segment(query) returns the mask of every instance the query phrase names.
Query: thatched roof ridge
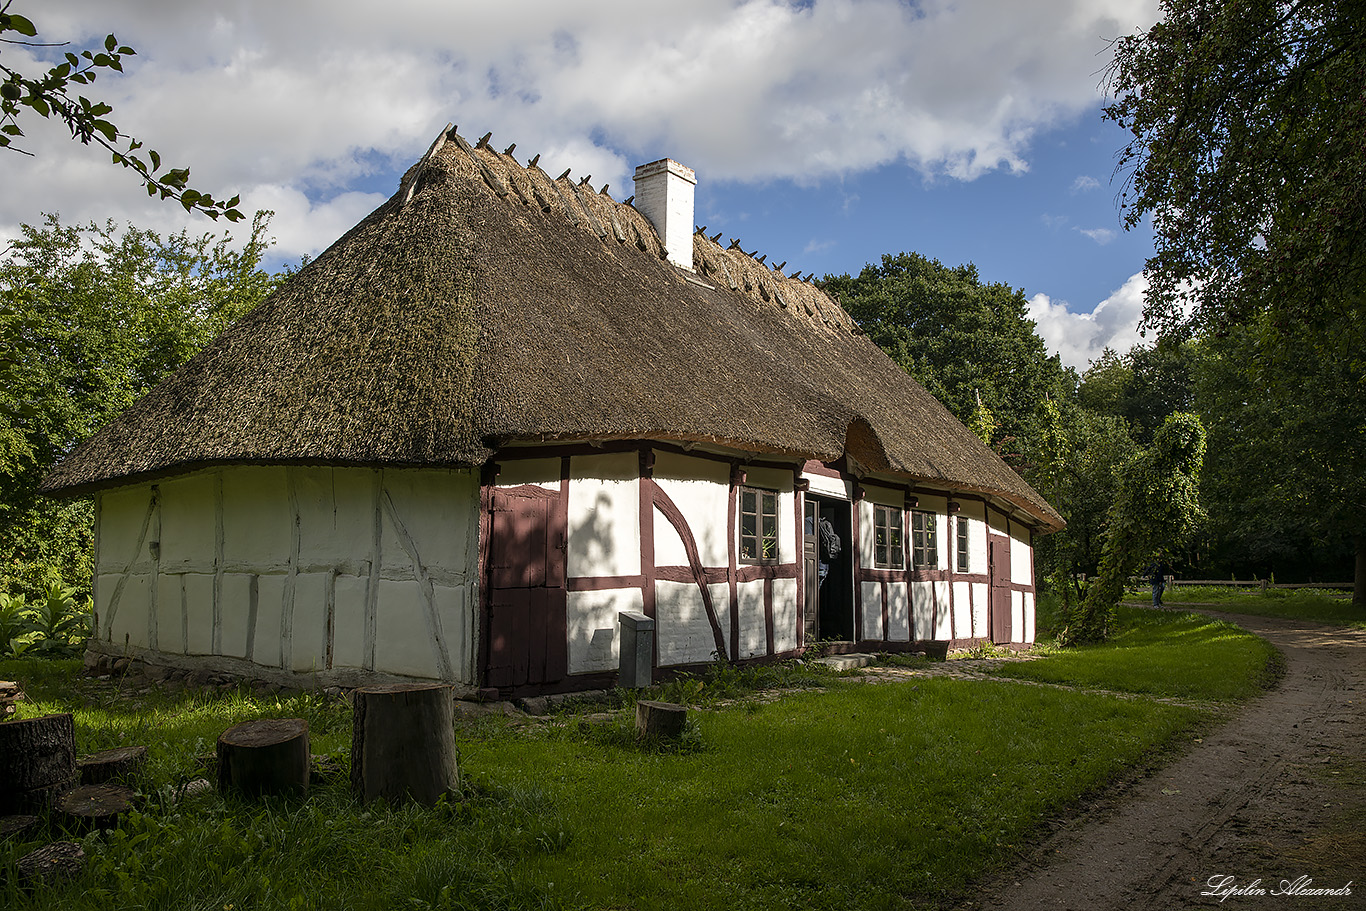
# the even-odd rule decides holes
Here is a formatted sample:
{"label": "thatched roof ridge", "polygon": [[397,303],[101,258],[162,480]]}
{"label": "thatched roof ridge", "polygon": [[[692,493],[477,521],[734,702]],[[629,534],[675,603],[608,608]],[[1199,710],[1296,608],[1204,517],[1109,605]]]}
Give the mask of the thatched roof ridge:
{"label": "thatched roof ridge", "polygon": [[832,461],[849,454],[869,471],[937,488],[996,496],[1022,509],[1045,528],[1061,527],[1061,519],[1028,485],[860,332],[844,310],[812,284],[778,273],[739,248],[724,248],[698,232],[693,239],[695,273],[670,264],[654,227],[634,208],[569,177],[556,178],[449,130],[404,176],[396,193],[225,333],[76,450],[44,480],[44,491],[75,495],[216,464],[277,463],[476,467],[505,445],[563,440],[626,439],[696,442],[737,450]]}

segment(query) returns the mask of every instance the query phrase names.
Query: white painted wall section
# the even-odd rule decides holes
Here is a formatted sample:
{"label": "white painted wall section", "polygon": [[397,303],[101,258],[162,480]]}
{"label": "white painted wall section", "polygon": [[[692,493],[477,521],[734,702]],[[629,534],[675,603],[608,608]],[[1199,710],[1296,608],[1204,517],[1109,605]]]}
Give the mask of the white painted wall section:
{"label": "white painted wall section", "polygon": [[888,628],[886,632],[886,638],[891,641],[910,641],[910,611],[908,589],[908,584],[903,582],[890,582],[887,587]]}
{"label": "white painted wall section", "polygon": [[965,639],[976,635],[971,601],[972,593],[972,583],[955,580],[952,584],[953,602],[953,627],[956,638]]}
{"label": "white painted wall section", "polygon": [[[706,615],[705,606],[700,589],[696,584],[664,581],[656,581],[656,623],[657,661],[660,666],[709,662],[714,660],[715,639]],[[729,633],[729,590],[726,584],[716,584],[708,587],[719,622],[728,655],[730,650]]]}
{"label": "white painted wall section", "polygon": [[764,581],[757,581],[741,583],[737,586],[737,596],[739,611],[739,657],[748,658],[767,654],[767,626],[764,607]]}
{"label": "white painted wall section", "polygon": [[643,595],[639,588],[575,592],[567,592],[568,669],[571,674],[618,670],[620,650],[620,627],[619,614],[624,611],[643,611]]}
{"label": "white painted wall section", "polygon": [[[724,462],[666,453],[657,453],[653,476],[660,490],[671,499],[685,519],[696,541],[700,559],[704,566],[727,566],[729,558],[727,535],[728,523],[730,466]],[[662,566],[687,565],[688,559],[681,538],[669,520],[656,508],[654,521],[655,563]]]}
{"label": "white painted wall section", "polygon": [[884,638],[882,623],[882,601],[881,584],[877,582],[861,581],[862,627],[860,639],[879,640]]}
{"label": "white painted wall section", "polygon": [[774,635],[774,647],[777,652],[790,651],[797,648],[797,603],[798,579],[776,579],[772,581],[773,591]]}
{"label": "white painted wall section", "polygon": [[567,573],[570,578],[635,575],[641,573],[640,548],[639,456],[634,452],[573,457],[571,461],[568,507]]}

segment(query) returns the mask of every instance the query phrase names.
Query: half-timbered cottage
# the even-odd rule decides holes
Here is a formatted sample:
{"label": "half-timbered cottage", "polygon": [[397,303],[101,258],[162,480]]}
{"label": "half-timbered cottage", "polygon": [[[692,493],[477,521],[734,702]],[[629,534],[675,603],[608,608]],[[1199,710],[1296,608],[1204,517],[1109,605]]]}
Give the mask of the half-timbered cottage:
{"label": "half-timbered cottage", "polygon": [[403,179],[397,193],[224,334],[70,455],[44,482],[47,493],[95,498],[95,651],[273,679],[345,683],[388,678],[440,678],[467,692],[568,689],[609,684],[617,666],[620,611],[640,611],[656,620],[654,657],[659,670],[793,655],[822,639],[883,651],[929,643],[1028,643],[1034,638],[1033,538],[1063,523],[1038,494],[860,333],[844,310],[811,283],[693,228],[693,172],[667,159],[637,169],[634,205],[463,138],[448,129]]}

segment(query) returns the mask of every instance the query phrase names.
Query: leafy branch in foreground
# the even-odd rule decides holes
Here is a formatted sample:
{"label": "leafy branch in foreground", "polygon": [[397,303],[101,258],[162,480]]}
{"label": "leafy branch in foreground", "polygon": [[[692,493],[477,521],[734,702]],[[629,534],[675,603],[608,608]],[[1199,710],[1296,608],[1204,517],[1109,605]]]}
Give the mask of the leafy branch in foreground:
{"label": "leafy branch in foreground", "polygon": [[[136,54],[133,48],[121,45],[111,33],[100,51],[65,52],[65,59],[40,76],[30,77],[0,62],[0,149],[32,154],[14,145],[14,140],[25,135],[17,120],[26,111],[46,119],[58,119],[70,129],[72,137],[86,146],[93,142],[111,151],[113,163],[137,172],[149,195],[178,201],[187,211],[198,211],[216,220],[220,215],[233,222],[243,219],[237,195],[224,202],[188,186],[189,168],[164,168],[158,151],[144,148],[143,142],[120,131],[107,117],[112,111],[111,105],[78,94],[72,87],[92,84],[102,68],[122,73],[122,57]],[[36,41],[37,29],[28,18],[9,11],[14,0],[7,0],[0,8],[0,45],[39,47],[63,47],[67,44]],[[20,38],[4,37],[8,33],[16,33]]]}

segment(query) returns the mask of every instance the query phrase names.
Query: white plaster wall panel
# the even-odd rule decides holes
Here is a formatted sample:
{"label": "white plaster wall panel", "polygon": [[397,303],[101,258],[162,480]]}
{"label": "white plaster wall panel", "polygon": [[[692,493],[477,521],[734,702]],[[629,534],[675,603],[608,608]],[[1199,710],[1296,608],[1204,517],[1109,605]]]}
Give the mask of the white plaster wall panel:
{"label": "white plaster wall panel", "polygon": [[474,628],[469,608],[472,601],[467,587],[453,587],[434,585],[433,597],[442,631],[451,668],[456,680],[473,686],[476,677],[474,665]]}
{"label": "white plaster wall panel", "polygon": [[950,583],[946,581],[937,581],[932,583],[932,596],[936,604],[934,635],[935,640],[947,640],[952,638],[951,620],[952,614],[950,602]]}
{"label": "white plaster wall panel", "polygon": [[376,670],[416,677],[440,678],[432,637],[428,629],[420,586],[417,582],[381,580],[380,584],[375,661]]}
{"label": "white plaster wall panel", "polygon": [[184,654],[185,650],[181,590],[181,576],[163,573],[156,578],[157,591],[156,606],[156,641],[148,645],[159,651],[171,654]]}
{"label": "white plaster wall panel", "polygon": [[990,638],[989,615],[989,587],[987,583],[972,583],[973,595],[972,609],[973,617],[973,636],[981,638]]}
{"label": "white plaster wall panel", "polygon": [[286,584],[286,576],[282,574],[261,575],[258,579],[256,626],[253,642],[252,659],[255,663],[269,667],[280,667],[282,655],[281,625]]}
{"label": "white plaster wall panel", "polygon": [[798,581],[794,579],[774,579],[773,584],[774,640],[775,650],[779,652],[789,651],[797,648],[797,603]]}
{"label": "white plaster wall panel", "polygon": [[405,471],[384,471],[384,490],[400,525],[396,525],[388,507],[383,505],[383,572],[388,576],[416,578],[412,560],[401,537],[405,532],[423,567],[462,573],[470,539],[477,534],[478,508],[477,481],[469,471]]}
{"label": "white plaster wall panel", "polygon": [[164,481],[160,485],[161,498],[160,535],[161,554],[160,559],[163,569],[174,567],[178,564],[195,563],[201,566],[212,561],[215,551],[215,526],[214,481],[212,473],[201,473],[189,477]]}
{"label": "white plaster wall panel", "polygon": [[1011,642],[1022,642],[1024,627],[1024,593],[1014,590],[1011,594],[1011,608],[1012,612],[1011,619],[1012,624],[1011,631]]}
{"label": "white plaster wall panel", "polygon": [[333,668],[363,668],[365,661],[365,608],[367,596],[367,580],[362,576],[338,575],[335,585],[333,651]]}
{"label": "white plaster wall panel", "polygon": [[639,455],[633,452],[574,457],[571,461],[571,479],[569,487],[567,572],[570,577],[635,575],[640,573],[640,552]]}
{"label": "white plaster wall panel", "polygon": [[1028,529],[1014,523],[1013,529],[1014,533],[1011,545],[1011,565],[1012,581],[1017,584],[1026,585],[1033,585],[1031,566],[1031,536]]}
{"label": "white plaster wall panel", "polygon": [[496,484],[500,487],[512,487],[526,485],[535,485],[558,491],[560,487],[561,469],[561,459],[557,457],[545,458],[509,459],[497,462],[500,469]]}
{"label": "white plaster wall panel", "polygon": [[[729,499],[729,465],[723,462],[658,452],[654,470],[655,481],[679,509],[691,529],[703,566],[726,566],[730,557],[727,538]],[[681,539],[670,522],[656,508],[654,520],[655,559],[657,565],[686,565],[688,561]]]}
{"label": "white plaster wall panel", "polygon": [[913,638],[918,641],[933,639],[933,607],[931,591],[931,582],[911,582],[911,606]]}
{"label": "white plaster wall panel", "polygon": [[150,494],[149,486],[107,491],[100,495],[101,508],[100,551],[98,555],[100,573],[121,573],[130,562],[138,562],[148,559],[146,547],[138,548],[138,542],[143,522],[146,517]]}
{"label": "white plaster wall panel", "polygon": [[[659,665],[666,665],[708,662],[714,660],[715,639],[707,618],[701,592],[696,584],[656,581],[656,627]],[[729,654],[729,624],[728,585],[711,585],[709,589]]]}
{"label": "white plaster wall panel", "polygon": [[953,598],[954,628],[956,637],[962,639],[971,637],[975,635],[975,620],[973,614],[973,606],[970,602],[973,584],[956,580],[953,584]]}
{"label": "white plaster wall panel", "polygon": [[871,568],[875,567],[874,556],[875,533],[874,524],[874,506],[866,500],[857,503],[855,509],[855,515],[859,531],[859,566],[866,568]]}
{"label": "white plaster wall panel", "polygon": [[186,637],[184,653],[190,655],[208,655],[212,653],[214,576],[210,574],[188,574],[184,575],[186,623]]}
{"label": "white plaster wall panel", "polygon": [[739,657],[744,658],[767,654],[767,628],[764,607],[764,581],[760,580],[737,585],[737,593],[739,620]]}
{"label": "white plaster wall panel", "polygon": [[296,576],[290,648],[290,667],[296,671],[311,671],[325,669],[326,641],[326,604],[329,573],[304,573]]}
{"label": "white plaster wall panel", "polygon": [[[747,485],[778,492],[778,524],[779,558],[780,562],[795,562],[799,557],[794,553],[797,519],[794,492],[794,477],[791,471],[762,467],[750,467],[746,469]],[[737,518],[737,538],[736,545],[738,549],[738,515]]]}
{"label": "white plaster wall panel", "polygon": [[969,530],[970,572],[978,574],[986,574],[989,568],[988,543],[988,527],[984,519],[974,517],[970,523]]}
{"label": "white plaster wall panel", "polygon": [[1023,595],[1024,609],[1024,631],[1023,638],[1025,642],[1034,642],[1036,638],[1036,606],[1034,594],[1026,591]]}
{"label": "white plaster wall panel", "polygon": [[223,515],[224,558],[226,563],[265,566],[283,564],[289,555],[294,524],[286,479],[286,470],[282,467],[239,466],[222,472],[224,510]]}
{"label": "white plaster wall panel", "polygon": [[884,638],[882,623],[882,603],[881,584],[877,582],[866,582],[861,582],[862,625],[861,638],[876,640]]}
{"label": "white plaster wall panel", "polygon": [[101,583],[102,595],[106,592],[111,601],[116,592],[119,579],[125,579],[117,604],[111,607],[108,601],[101,619],[101,629],[106,630],[108,635],[101,636],[117,646],[131,645],[144,648],[148,646],[147,637],[150,584],[151,574],[143,572],[134,572],[126,576],[112,577]]}
{"label": "white plaster wall panel", "polygon": [[222,656],[245,658],[249,624],[251,575],[239,573],[224,573],[222,580],[221,623],[220,647]]}
{"label": "white plaster wall panel", "polygon": [[810,492],[817,495],[846,500],[851,500],[851,483],[839,478],[822,475],[803,473],[802,477],[810,483]]}
{"label": "white plaster wall panel", "polygon": [[910,611],[908,589],[908,584],[903,582],[890,582],[887,587],[888,626],[886,638],[891,641],[908,641],[910,637]]}
{"label": "white plaster wall panel", "polygon": [[623,611],[643,612],[643,596],[640,588],[611,590],[572,592],[567,593],[568,667],[571,674],[617,670],[619,661],[620,637],[619,613]]}
{"label": "white plaster wall panel", "polygon": [[299,561],[301,566],[329,566],[359,563],[370,559],[374,517],[374,485],[378,472],[364,469],[295,468],[294,473],[295,493],[299,509]]}

